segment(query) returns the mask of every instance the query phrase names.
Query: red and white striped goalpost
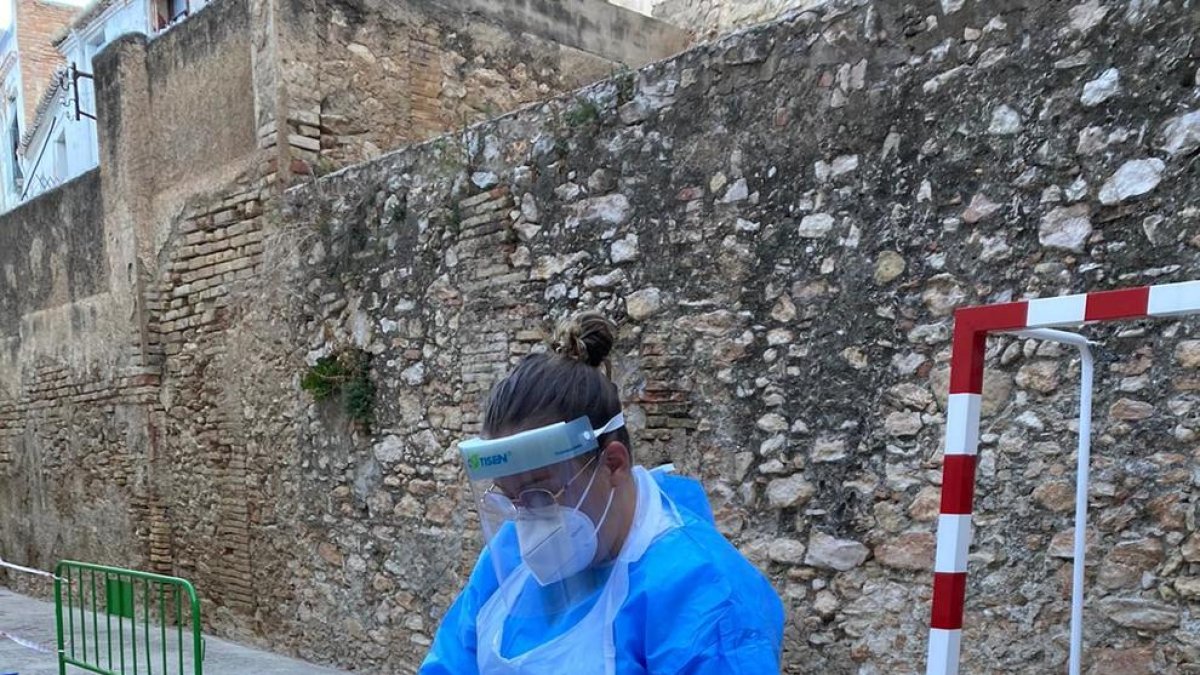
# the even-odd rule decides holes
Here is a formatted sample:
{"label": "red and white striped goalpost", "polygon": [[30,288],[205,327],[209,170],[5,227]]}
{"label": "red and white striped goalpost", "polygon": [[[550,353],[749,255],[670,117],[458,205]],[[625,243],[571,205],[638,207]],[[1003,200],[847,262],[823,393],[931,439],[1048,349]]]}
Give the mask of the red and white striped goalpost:
{"label": "red and white striped goalpost", "polygon": [[958,675],[965,599],[968,553],[972,537],[972,514],[986,338],[992,333],[1075,325],[1092,322],[1200,314],[1200,280],[1170,284],[964,308],[955,313],[940,513],[938,522],[931,623],[926,675]]}

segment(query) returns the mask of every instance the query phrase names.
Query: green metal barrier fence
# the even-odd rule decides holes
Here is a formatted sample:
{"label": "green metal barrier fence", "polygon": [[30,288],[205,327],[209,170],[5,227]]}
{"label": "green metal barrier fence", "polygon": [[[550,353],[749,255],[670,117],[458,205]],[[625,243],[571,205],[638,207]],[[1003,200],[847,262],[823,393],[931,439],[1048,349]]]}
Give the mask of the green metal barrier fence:
{"label": "green metal barrier fence", "polygon": [[59,674],[66,675],[70,666],[101,675],[203,675],[203,644],[199,602],[193,585],[184,579],[131,570],[62,560],[56,567],[55,593]]}

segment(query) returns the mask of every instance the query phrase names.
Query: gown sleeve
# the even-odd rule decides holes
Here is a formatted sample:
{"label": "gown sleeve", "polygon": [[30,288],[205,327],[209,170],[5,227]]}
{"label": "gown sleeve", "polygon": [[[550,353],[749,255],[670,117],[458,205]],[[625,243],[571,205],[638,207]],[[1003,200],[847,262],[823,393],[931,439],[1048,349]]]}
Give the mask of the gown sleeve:
{"label": "gown sleeve", "polygon": [[659,479],[662,486],[684,513],[686,525],[651,548],[637,577],[641,584],[639,610],[645,614],[644,641],[646,671],[655,675],[779,675],[785,617],[782,603],[771,584],[712,525],[712,514],[700,483],[682,477],[668,476]]}
{"label": "gown sleeve", "polygon": [[[674,584],[662,578],[645,596],[652,599],[645,628],[646,670],[655,675],[777,675],[780,671],[780,659],[784,618],[782,603],[770,584],[747,563],[717,567],[702,565],[689,570]],[[666,568],[675,567],[682,561],[677,558],[666,563]],[[729,547],[729,556],[739,555]]]}
{"label": "gown sleeve", "polygon": [[672,672],[676,675],[776,675],[780,672],[780,658],[777,644],[763,627],[756,626],[754,621],[749,623],[730,607],[717,619],[697,644],[698,648]]}
{"label": "gown sleeve", "polygon": [[714,613],[703,616],[703,621],[687,626],[676,625],[669,638],[655,650],[652,657],[647,662],[648,672],[658,675],[777,675],[780,671],[780,638],[778,626],[782,621],[782,610],[779,617],[753,617],[733,606],[727,605]]}

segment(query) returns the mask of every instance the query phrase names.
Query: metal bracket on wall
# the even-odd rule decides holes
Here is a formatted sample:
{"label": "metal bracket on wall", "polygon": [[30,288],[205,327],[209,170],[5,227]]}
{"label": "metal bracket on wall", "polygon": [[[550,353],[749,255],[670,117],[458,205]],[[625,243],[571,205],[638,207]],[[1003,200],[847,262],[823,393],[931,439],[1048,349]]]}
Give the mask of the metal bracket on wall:
{"label": "metal bracket on wall", "polygon": [[72,62],[70,71],[71,73],[71,88],[73,92],[72,98],[74,102],[75,120],[78,121],[83,116],[95,121],[97,119],[95,115],[82,110],[80,106],[78,80],[81,78],[87,78],[94,81],[94,75],[79,70],[76,63]]}

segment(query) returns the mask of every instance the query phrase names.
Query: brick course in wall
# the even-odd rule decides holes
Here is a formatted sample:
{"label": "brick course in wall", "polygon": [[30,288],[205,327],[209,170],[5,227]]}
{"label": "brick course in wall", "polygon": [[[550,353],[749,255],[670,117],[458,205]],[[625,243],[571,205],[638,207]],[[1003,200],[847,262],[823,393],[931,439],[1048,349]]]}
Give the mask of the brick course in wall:
{"label": "brick course in wall", "polygon": [[[721,528],[772,580],[787,605],[785,672],[919,673],[926,626],[953,306],[1180,279],[1200,266],[1193,132],[1197,104],[1196,15],[1178,3],[1067,7],[846,1],[798,14],[543,104],[281,191],[309,176],[374,154],[376,123],[391,107],[351,120],[333,102],[334,86],[390,59],[399,67],[356,91],[406,81],[412,94],[381,136],[399,144],[486,112],[485,96],[455,95],[455,83],[494,78],[448,30],[374,35],[341,25],[310,61],[269,63],[267,45],[293,37],[272,31],[253,40],[258,151],[254,169],[221,189],[190,197],[180,215],[154,232],[154,255],[117,272],[136,277],[143,309],[119,346],[128,371],[77,368],[61,357],[32,361],[0,408],[0,478],[61,505],[73,494],[102,494],[87,513],[68,512],[39,531],[13,519],[0,523],[34,563],[49,566],[61,551],[184,575],[198,584],[210,629],[307,658],[373,672],[413,672],[480,549],[454,443],[479,430],[482,396],[509,367],[542,344],[551,322],[581,307],[602,309],[621,323],[614,365],[640,463],[669,462],[705,482]],[[1099,331],[1112,350],[1100,363],[1094,498],[1097,554],[1088,614],[1092,672],[1175,672],[1200,658],[1191,620],[1200,566],[1193,477],[1200,350],[1193,325],[1173,322]],[[1063,667],[1071,432],[1076,364],[1053,346],[1005,337],[990,346],[967,623],[971,669],[1043,673]],[[319,358],[349,348],[368,354],[375,397],[370,423],[351,420],[341,400],[313,401],[298,382]],[[525,100],[516,62],[505,61],[495,86]],[[88,525],[103,522],[109,543],[87,540]],[[280,8],[251,2],[249,15],[268,19]],[[1105,88],[1103,72],[1118,68],[1120,88]],[[1126,163],[1150,160],[1133,180]]]}
{"label": "brick course in wall", "polygon": [[[226,386],[244,372],[226,369],[247,347],[239,345],[244,293],[262,273],[267,222],[277,210],[279,190],[290,184],[606,75],[613,63],[527,34],[519,40],[493,20],[416,3],[372,8],[338,0],[302,6],[265,0],[225,0],[211,4],[158,39],[123,35],[98,58],[96,69],[102,170],[22,207],[4,221],[6,281],[0,397],[0,479],[6,517],[0,521],[0,555],[48,568],[65,556],[180,575],[193,579],[206,606],[207,628],[251,640],[267,640],[276,611],[293,612],[288,586],[261,585],[259,575],[289,561],[275,553],[279,542],[254,533],[289,526],[297,516],[276,511],[276,493],[290,489],[261,479],[280,472],[277,442],[291,433],[284,427],[269,435],[227,406],[238,395]],[[29,62],[28,87],[49,76],[58,60],[48,43],[55,23],[51,4],[23,2],[21,42],[45,42],[46,65]],[[441,422],[462,425],[456,401],[443,401]],[[419,362],[423,343],[416,339],[404,349],[411,363]],[[189,118],[204,108],[225,110],[222,117]],[[41,89],[25,96],[34,105]]]}
{"label": "brick course in wall", "polygon": [[[785,672],[910,673],[924,669],[952,308],[956,306],[1186,279],[1200,266],[1192,142],[1182,140],[1197,111],[1197,59],[1172,35],[1192,35],[1196,16],[1180,6],[1051,7],[1006,11],[968,1],[960,8],[845,2],[786,17],[636,73],[291,190],[277,245],[280,294],[260,301],[244,329],[297,347],[291,369],[348,344],[370,352],[379,395],[372,432],[350,431],[335,409],[303,401],[292,413],[301,439],[288,512],[304,514],[290,567],[314,583],[298,600],[326,624],[277,617],[288,641],[312,651],[341,633],[362,636],[363,648],[333,647],[336,662],[407,671],[418,664],[445,607],[470,570],[478,544],[454,443],[479,429],[480,398],[520,356],[538,348],[552,321],[580,308],[600,308],[621,323],[614,368],[640,462],[669,462],[704,481],[722,530],[773,580],[787,607]],[[1090,329],[1110,350],[1099,367],[1093,473],[1094,570],[1088,578],[1088,672],[1175,672],[1200,656],[1189,629],[1197,567],[1194,490],[1196,327],[1170,321]],[[989,344],[973,553],[967,594],[965,667],[980,671],[1040,673],[1064,668],[1070,519],[1076,364],[1065,350],[1033,340],[1000,338]],[[1100,108],[1080,98],[1109,67],[1120,70],[1121,92]],[[1141,186],[1112,198],[1128,163],[1156,159]],[[1108,42],[1144,45],[1135,51],[1099,51]],[[247,390],[239,403],[262,409],[262,400]],[[262,378],[286,376],[276,364]]]}
{"label": "brick course in wall", "polygon": [[266,181],[247,176],[223,193],[198,199],[177,228],[165,270],[150,298],[149,329],[165,355],[164,376],[176,396],[164,429],[166,451],[171,458],[172,504],[190,504],[189,509],[175,509],[169,522],[174,572],[192,580],[207,605],[220,609],[210,619],[217,628],[252,632],[246,621],[253,616],[257,601],[253,591],[256,575],[250,550],[252,483],[238,426],[225,415],[223,383],[211,364],[227,355],[223,337],[230,325],[230,296],[260,272],[263,249],[263,203],[271,193]]}

